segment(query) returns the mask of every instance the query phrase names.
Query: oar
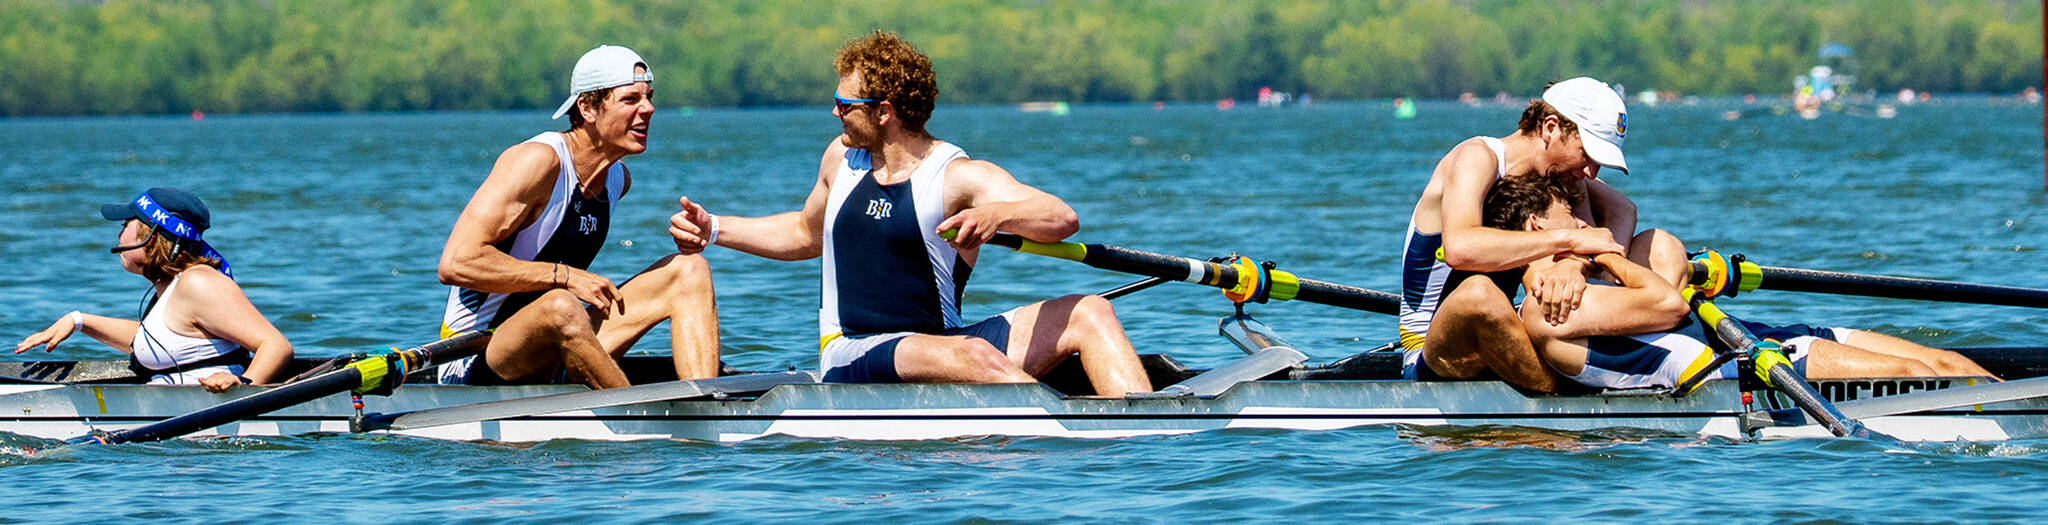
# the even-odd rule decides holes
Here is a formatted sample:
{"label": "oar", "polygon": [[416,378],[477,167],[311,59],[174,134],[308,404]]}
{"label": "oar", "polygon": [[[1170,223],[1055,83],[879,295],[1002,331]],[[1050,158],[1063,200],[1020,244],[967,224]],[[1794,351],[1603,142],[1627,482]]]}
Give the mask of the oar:
{"label": "oar", "polygon": [[1692,261],[1694,277],[1708,284],[1717,279],[1725,285],[1715,295],[1727,295],[1761,289],[1907,299],[2044,308],[2048,308],[2048,290],[1898,277],[1868,275],[1801,269],[1761,266],[1745,260],[1741,254],[1723,257],[1718,252],[1708,251]]}
{"label": "oar", "polygon": [[1861,423],[1848,417],[1827,401],[1800,375],[1776,343],[1762,340],[1706,299],[1696,289],[1688,287],[1681,292],[1702,320],[1733,351],[1747,355],[1758,376],[1767,385],[1788,397],[1792,402],[1838,437],[1864,437],[1871,434]]}
{"label": "oar", "polygon": [[430,367],[481,352],[489,340],[488,332],[467,332],[414,348],[360,358],[338,369],[297,382],[274,388],[156,423],[128,430],[70,439],[71,443],[103,443],[107,444],[154,441],[173,438],[208,428],[254,417],[330,395],[352,391],[360,393],[386,392],[400,384],[409,372]]}
{"label": "oar", "polygon": [[[1160,254],[1109,245],[1065,242],[1047,243],[1032,241],[1007,233],[998,233],[987,243],[1014,249],[1020,252],[1075,261],[1097,268],[1204,285],[1230,291],[1248,292],[1264,287],[1265,298],[1276,300],[1295,300],[1392,315],[1398,315],[1400,298],[1395,294],[1298,277],[1289,272],[1269,269],[1243,259],[1235,264],[1225,264],[1184,257]],[[1271,276],[1261,282],[1261,274]],[[950,238],[953,231],[943,235]]]}

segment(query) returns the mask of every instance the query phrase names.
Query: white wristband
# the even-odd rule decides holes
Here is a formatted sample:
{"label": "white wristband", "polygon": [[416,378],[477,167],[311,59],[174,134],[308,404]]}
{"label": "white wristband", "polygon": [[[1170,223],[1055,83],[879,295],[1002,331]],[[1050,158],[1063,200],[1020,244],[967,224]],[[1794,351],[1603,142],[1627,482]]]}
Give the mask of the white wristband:
{"label": "white wristband", "polygon": [[73,323],[74,332],[82,330],[84,322],[81,312],[74,310],[67,315]]}
{"label": "white wristband", "polygon": [[706,248],[716,245],[719,236],[720,228],[720,223],[718,215],[706,213],[710,216],[710,230],[706,238]]}

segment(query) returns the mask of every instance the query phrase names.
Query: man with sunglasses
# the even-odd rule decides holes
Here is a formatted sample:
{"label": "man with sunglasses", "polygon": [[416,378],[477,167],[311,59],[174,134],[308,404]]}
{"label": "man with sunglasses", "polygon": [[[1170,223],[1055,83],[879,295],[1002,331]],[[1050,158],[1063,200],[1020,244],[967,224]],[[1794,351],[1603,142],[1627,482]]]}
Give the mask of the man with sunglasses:
{"label": "man with sunglasses", "polygon": [[[1062,240],[1079,229],[1075,212],[1059,198],[1022,183],[993,163],[968,158],[959,147],[932,137],[924,128],[936,102],[937,86],[929,58],[892,33],[878,31],[842,47],[834,63],[839,76],[834,111],[844,132],[826,147],[813,189],[800,211],[756,218],[716,217],[693,204],[671,225],[678,242],[720,246],[782,261],[824,257],[820,360],[825,380],[837,382],[923,382],[1026,383],[1048,373],[1069,356],[1078,356],[1097,394],[1111,397],[1152,390],[1150,381],[1106,298],[1072,295],[1020,307],[971,325],[960,318],[959,301],[980,246],[1000,230],[1045,243]],[[949,239],[940,233],[957,230]]]}
{"label": "man with sunglasses", "polygon": [[679,252],[661,258],[621,286],[587,269],[605,241],[617,202],[630,188],[632,176],[620,159],[645,151],[654,107],[651,71],[640,57],[628,48],[606,45],[589,51],[575,63],[570,94],[553,118],[570,117],[567,131],[542,133],[503,152],[454,225],[439,262],[439,280],[451,286],[442,328],[444,336],[463,331],[495,329],[483,354],[441,367],[442,383],[480,385],[545,383],[569,380],[600,389],[629,385],[616,360],[656,323],[670,321],[675,372],[682,380],[715,377],[718,372],[718,332],[710,269],[697,248],[677,238]]}

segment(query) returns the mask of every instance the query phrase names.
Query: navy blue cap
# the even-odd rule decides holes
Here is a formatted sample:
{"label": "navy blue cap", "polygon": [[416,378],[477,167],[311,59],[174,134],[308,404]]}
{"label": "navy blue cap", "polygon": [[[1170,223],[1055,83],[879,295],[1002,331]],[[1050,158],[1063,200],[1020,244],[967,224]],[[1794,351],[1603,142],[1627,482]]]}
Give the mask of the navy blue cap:
{"label": "navy blue cap", "polygon": [[[197,230],[193,234],[204,231],[210,227],[210,214],[208,209],[199,198],[183,190],[170,187],[156,187],[145,191],[142,195],[150,202],[189,224]],[[119,221],[130,219],[137,219],[152,223],[134,201],[120,204],[105,204],[101,206],[101,214],[105,219]]]}

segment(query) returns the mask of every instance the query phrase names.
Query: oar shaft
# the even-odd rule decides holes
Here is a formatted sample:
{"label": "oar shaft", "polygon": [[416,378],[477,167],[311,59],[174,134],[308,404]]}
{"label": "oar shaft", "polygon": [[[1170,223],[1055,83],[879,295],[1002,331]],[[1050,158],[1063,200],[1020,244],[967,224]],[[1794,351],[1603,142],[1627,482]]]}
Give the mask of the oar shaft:
{"label": "oar shaft", "polygon": [[[987,243],[1012,248],[1020,252],[1075,261],[1097,268],[1229,289],[1238,285],[1240,277],[1236,267],[1191,258],[1148,252],[1110,245],[1063,242],[1055,243],[1042,243],[1021,238],[1013,234],[1001,233]],[[1316,280],[1300,278],[1290,273],[1276,270],[1272,272],[1275,284],[1271,299],[1296,300],[1398,316],[1400,297],[1394,294]]]}
{"label": "oar shaft", "polygon": [[300,404],[341,391],[346,391],[361,383],[361,373],[353,368],[345,368],[323,374],[298,383],[269,390],[138,428],[114,432],[103,436],[72,439],[73,443],[98,442],[109,444],[157,441],[174,438],[231,422],[268,413],[280,409]]}
{"label": "oar shaft", "polygon": [[1693,307],[1700,317],[1728,347],[1751,358],[1750,362],[1768,378],[1771,386],[1820,423],[1837,437],[1862,435],[1866,432],[1861,423],[1847,417],[1817,393],[1777,350],[1768,350],[1769,356],[1763,354],[1767,351],[1760,348],[1760,339],[1738,322],[1721,311],[1711,302],[1692,297]]}
{"label": "oar shaft", "polygon": [[120,443],[155,441],[173,438],[240,420],[251,418],[341,392],[369,390],[392,374],[403,374],[412,369],[421,369],[480,353],[489,340],[487,332],[470,332],[415,348],[355,361],[349,365],[299,382],[274,388],[153,424],[99,436],[73,438],[72,443]]}
{"label": "oar shaft", "polygon": [[1789,268],[1757,266],[1762,278],[1761,288],[1790,291],[1984,304],[2041,308],[2048,308],[2048,290],[1992,285],[1950,282],[1924,279],[1867,275]]}

